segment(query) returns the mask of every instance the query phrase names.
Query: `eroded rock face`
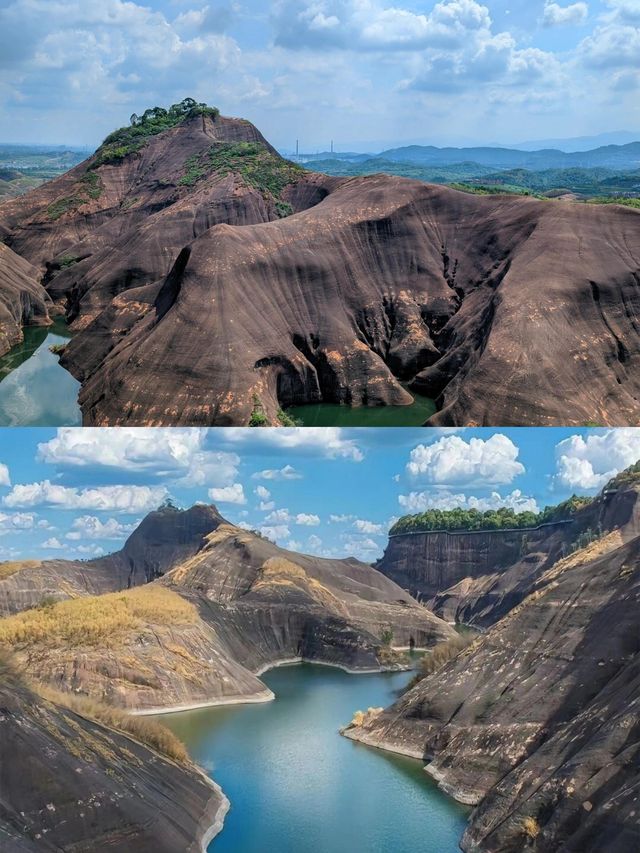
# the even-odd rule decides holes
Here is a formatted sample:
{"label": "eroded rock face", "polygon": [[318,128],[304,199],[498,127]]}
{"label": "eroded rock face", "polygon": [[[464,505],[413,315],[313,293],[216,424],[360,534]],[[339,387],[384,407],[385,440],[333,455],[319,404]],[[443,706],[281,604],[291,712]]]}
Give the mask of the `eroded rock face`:
{"label": "eroded rock face", "polygon": [[492,624],[505,615],[531,592],[541,575],[570,551],[581,534],[588,530],[603,533],[618,531],[620,536],[619,544],[640,534],[640,485],[631,483],[613,491],[605,491],[594,503],[578,512],[569,523],[545,525],[534,531],[448,532],[416,533],[391,536],[383,557],[375,566],[442,618],[483,628]]}
{"label": "eroded rock face", "polygon": [[7,246],[0,242],[0,357],[17,344],[23,341],[23,325],[51,325],[49,312],[52,308],[52,301],[40,283],[37,270],[28,262],[11,251]]}
{"label": "eroded rock face", "polygon": [[2,792],[0,807],[0,848],[23,853],[72,850],[82,853],[104,849],[127,853],[134,849],[143,853],[199,853],[214,824],[221,820],[228,805],[224,796],[196,767],[174,763],[137,741],[53,703],[40,699],[19,681],[3,672],[0,687],[0,785]]}
{"label": "eroded rock face", "polygon": [[[86,563],[58,561],[24,563],[0,580],[0,600],[7,615],[41,603],[45,589],[55,599],[67,599],[64,620],[85,623],[108,620],[107,640],[82,631],[57,631],[55,619],[46,638],[21,630],[11,641],[18,659],[32,677],[60,689],[90,696],[128,710],[145,711],[162,708],[271,698],[271,693],[255,675],[277,662],[300,659],[330,663],[359,671],[400,665],[400,655],[388,646],[391,631],[391,646],[429,646],[452,637],[453,629],[416,602],[390,580],[370,566],[353,559],[327,560],[289,552],[260,537],[227,523],[212,506],[197,506],[183,512],[168,506],[148,516],[117,554]],[[123,597],[104,594],[123,590]],[[123,612],[123,599],[130,604]]]}
{"label": "eroded rock face", "polygon": [[246,141],[277,157],[253,125],[236,119],[197,117],[151,139],[143,150],[115,165],[88,163],[0,209],[0,230],[9,246],[41,269],[48,292],[81,332],[66,349],[61,362],[83,383],[80,400],[86,424],[247,424],[257,403],[275,425],[281,406],[326,401],[357,405],[410,404],[411,398],[399,380],[437,400],[439,409],[429,423],[449,425],[596,423],[620,425],[638,423],[640,340],[635,318],[640,310],[640,212],[628,208],[498,196],[482,197],[384,175],[345,180],[292,170],[278,201],[238,171],[206,167],[208,153],[217,145]]}
{"label": "eroded rock face", "polygon": [[363,742],[422,757],[428,760],[427,770],[445,790],[464,802],[479,804],[462,842],[463,850],[518,851],[522,849],[588,851],[635,849],[640,840],[640,813],[632,805],[638,794],[640,746],[640,633],[637,626],[640,609],[640,537],[621,545],[619,531],[612,531],[608,548],[591,546],[559,562],[539,578],[532,593],[443,669],[423,680],[393,706],[349,735]]}

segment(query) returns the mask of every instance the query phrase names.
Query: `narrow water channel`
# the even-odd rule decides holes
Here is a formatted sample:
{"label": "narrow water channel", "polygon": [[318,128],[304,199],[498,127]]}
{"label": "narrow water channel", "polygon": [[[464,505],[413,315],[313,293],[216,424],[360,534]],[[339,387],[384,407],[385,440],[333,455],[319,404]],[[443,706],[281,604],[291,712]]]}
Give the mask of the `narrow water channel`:
{"label": "narrow water channel", "polygon": [[0,426],[70,426],[81,425],[81,412],[78,403],[79,383],[67,371],[60,367],[58,357],[49,350],[52,345],[63,345],[72,337],[65,321],[59,317],[51,327],[25,327],[24,332],[24,341],[0,359]]}
{"label": "narrow water channel", "polygon": [[434,399],[411,393],[415,401],[407,406],[352,407],[338,404],[322,403],[294,406],[285,412],[304,426],[377,427],[401,427],[422,426],[425,422],[437,409]]}
{"label": "narrow water channel", "polygon": [[232,803],[221,833],[211,843],[209,853],[392,853],[457,853],[469,810],[444,795],[424,772],[421,762],[363,746],[338,735],[339,727],[350,721],[356,710],[389,705],[411,677],[411,673],[349,674],[331,667],[303,664],[272,669],[261,678],[275,692],[276,700],[265,704],[214,708],[157,717],[186,743],[193,757],[220,784]]}

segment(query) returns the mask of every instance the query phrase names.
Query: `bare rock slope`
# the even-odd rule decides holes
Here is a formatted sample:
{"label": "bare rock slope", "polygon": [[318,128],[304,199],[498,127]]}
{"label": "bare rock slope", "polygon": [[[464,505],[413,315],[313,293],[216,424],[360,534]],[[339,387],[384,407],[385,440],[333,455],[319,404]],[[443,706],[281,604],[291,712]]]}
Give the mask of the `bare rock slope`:
{"label": "bare rock slope", "polygon": [[[334,664],[358,671],[398,666],[399,656],[389,645],[400,646],[429,646],[452,637],[453,629],[416,602],[388,578],[357,559],[329,560],[288,552],[255,534],[227,524],[214,507],[196,506],[186,512],[166,507],[148,516],[116,555],[85,563],[24,563],[3,578],[0,563],[0,597],[9,616],[0,621],[0,644],[11,647],[30,676],[62,690],[91,696],[126,709],[149,712],[154,709],[272,698],[270,692],[255,674],[279,662],[303,659]],[[55,596],[34,608],[36,590]]]}
{"label": "bare rock slope", "polygon": [[0,847],[8,853],[57,853],[62,850],[80,853],[107,849],[116,853],[174,853],[178,850],[188,853],[200,853],[221,822],[228,805],[225,796],[194,765],[171,760],[136,739],[35,694],[16,674],[0,663],[0,836]]}
{"label": "bare rock slope", "polygon": [[247,424],[256,406],[276,425],[281,406],[323,401],[360,405],[409,404],[412,399],[401,383],[438,399],[433,424],[636,424],[640,419],[640,333],[635,319],[640,311],[640,212],[627,208],[499,196],[483,197],[385,175],[343,180],[309,173],[281,159],[249,122],[209,114],[189,117],[124,155],[109,159],[104,150],[59,179],[0,207],[0,233],[9,247],[40,269],[44,286],[80,331],[61,361],[83,384],[80,400],[86,424]]}
{"label": "bare rock slope", "polygon": [[542,574],[527,597],[441,670],[421,681],[389,709],[346,734],[366,743],[426,759],[426,769],[453,797],[477,805],[461,844],[464,851],[564,851],[628,853],[640,844],[640,813],[636,807],[640,780],[640,630],[640,537],[622,545],[620,531],[614,531],[561,561]]}

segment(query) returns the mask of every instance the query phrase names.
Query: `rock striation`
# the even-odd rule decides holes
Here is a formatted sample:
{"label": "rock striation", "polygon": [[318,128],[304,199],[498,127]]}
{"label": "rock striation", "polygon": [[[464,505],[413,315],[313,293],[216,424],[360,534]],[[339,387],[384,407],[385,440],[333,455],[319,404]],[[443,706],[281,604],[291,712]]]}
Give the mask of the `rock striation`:
{"label": "rock striation", "polygon": [[0,356],[4,355],[14,346],[23,341],[23,325],[51,325],[50,312],[53,307],[50,297],[40,283],[37,271],[33,266],[0,242]]}
{"label": "rock striation", "polygon": [[63,850],[84,853],[100,850],[128,853],[134,849],[140,853],[201,853],[220,826],[229,803],[221,792],[197,767],[170,760],[138,740],[34,693],[18,676],[3,665],[0,682],[0,790],[0,848],[13,853],[52,853]]}
{"label": "rock striation", "polygon": [[59,689],[92,697],[129,710],[147,712],[160,709],[244,701],[261,701],[273,697],[256,675],[277,663],[302,659],[334,664],[357,672],[404,665],[392,646],[430,646],[454,636],[453,628],[421,606],[393,582],[368,565],[354,559],[328,560],[286,551],[254,533],[240,529],[224,521],[215,508],[198,505],[184,512],[167,506],[148,516],[116,555],[85,563],[24,563],[10,573],[0,565],[0,600],[8,617],[0,621],[0,644],[9,645],[31,677]]}
{"label": "rock striation", "polygon": [[589,505],[577,512],[570,520],[545,524],[534,530],[508,530],[410,533],[391,536],[384,554],[376,567],[441,617],[452,622],[460,622],[484,629],[506,614],[529,594],[542,574],[574,548],[580,537],[617,531],[620,543],[640,535],[640,483],[634,481],[612,483]]}
{"label": "rock striation", "polygon": [[386,175],[341,179],[310,173],[282,160],[250,122],[213,115],[197,115],[153,137],[113,163],[101,152],[60,178],[0,207],[0,233],[9,247],[39,269],[45,289],[78,331],[60,362],[82,382],[80,400],[85,424],[248,424],[256,407],[275,425],[285,406],[325,401],[359,405],[410,404],[411,398],[402,383],[437,400],[438,410],[428,423],[442,425],[597,423],[621,425],[639,423],[640,338],[635,318],[640,310],[640,213],[630,208],[504,196],[479,196]]}
{"label": "rock striation", "polygon": [[426,759],[426,770],[449,793],[461,801],[477,805],[461,844],[464,851],[568,850],[589,853],[604,850],[625,853],[640,844],[640,814],[637,809],[640,759],[640,635],[637,624],[640,601],[640,536],[624,543],[624,532],[617,528],[541,573],[528,596],[442,669],[422,680],[394,705],[346,734],[358,741]]}

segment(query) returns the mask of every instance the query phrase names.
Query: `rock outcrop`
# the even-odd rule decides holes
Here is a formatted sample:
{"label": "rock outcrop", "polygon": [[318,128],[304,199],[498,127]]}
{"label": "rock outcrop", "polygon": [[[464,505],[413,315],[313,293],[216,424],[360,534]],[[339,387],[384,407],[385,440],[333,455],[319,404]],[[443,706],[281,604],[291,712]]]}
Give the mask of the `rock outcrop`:
{"label": "rock outcrop", "polygon": [[30,676],[57,689],[90,696],[127,710],[146,711],[162,708],[263,700],[273,697],[256,675],[279,662],[302,659],[334,664],[357,672],[404,665],[394,646],[430,646],[452,637],[453,629],[420,605],[384,575],[356,559],[328,560],[286,551],[258,535],[227,524],[214,507],[198,505],[184,512],[168,506],[148,516],[116,555],[85,563],[37,562],[0,567],[0,596],[7,618],[0,620],[0,644],[11,647]]}
{"label": "rock outcrop", "polygon": [[0,847],[8,853],[57,853],[62,850],[84,853],[107,849],[116,853],[176,853],[201,853],[220,826],[229,803],[219,789],[194,766],[173,761],[136,739],[34,693],[17,675],[1,664],[0,683]]}
{"label": "rock outcrop", "polygon": [[637,626],[640,603],[640,537],[622,545],[622,533],[618,529],[557,563],[539,577],[530,595],[438,672],[423,679],[390,708],[346,733],[358,741],[427,759],[427,770],[449,794],[466,803],[478,804],[462,842],[464,851],[566,851],[626,853],[640,844],[640,813],[637,808],[640,759],[640,634]]}
{"label": "rock outcrop", "polygon": [[101,152],[66,175],[0,208],[0,233],[11,248],[40,269],[47,291],[80,332],[66,349],[61,361],[83,384],[80,399],[85,424],[247,424],[256,406],[276,425],[283,406],[324,401],[360,405],[409,404],[412,399],[401,383],[438,400],[431,424],[638,424],[640,340],[635,316],[640,312],[640,213],[629,208],[499,196],[482,197],[383,174],[345,180],[309,173],[280,159],[251,123],[203,114],[150,138],[143,146],[111,163]]}
{"label": "rock outcrop", "polygon": [[640,534],[640,482],[634,481],[612,483],[589,505],[577,512],[570,520],[545,524],[534,530],[508,530],[410,533],[391,536],[384,555],[375,566],[438,615],[447,620],[485,628],[505,615],[531,592],[541,575],[570,551],[584,534],[594,535],[617,531],[620,538],[612,540],[621,544]]}
{"label": "rock outcrop", "polygon": [[29,263],[0,242],[0,357],[23,340],[23,325],[51,325],[49,313],[53,306],[50,298],[40,282],[37,270]]}

